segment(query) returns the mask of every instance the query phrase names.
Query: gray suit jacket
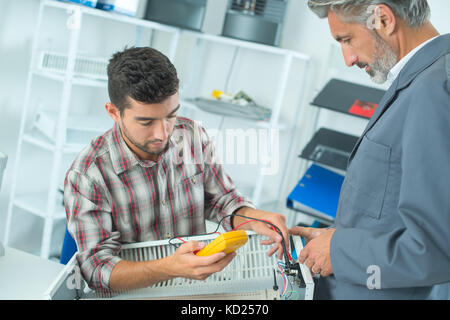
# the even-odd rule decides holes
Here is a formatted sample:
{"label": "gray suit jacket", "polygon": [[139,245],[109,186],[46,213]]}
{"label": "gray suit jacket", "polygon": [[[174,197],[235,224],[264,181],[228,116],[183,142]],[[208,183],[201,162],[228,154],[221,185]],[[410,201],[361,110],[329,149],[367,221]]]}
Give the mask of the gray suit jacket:
{"label": "gray suit jacket", "polygon": [[315,290],[317,299],[424,299],[428,297],[433,285],[450,281],[450,33],[436,38],[417,52],[406,65],[385,95],[350,157],[347,173],[342,187],[336,222],[336,230],[332,238],[330,252],[334,275],[319,279]]}

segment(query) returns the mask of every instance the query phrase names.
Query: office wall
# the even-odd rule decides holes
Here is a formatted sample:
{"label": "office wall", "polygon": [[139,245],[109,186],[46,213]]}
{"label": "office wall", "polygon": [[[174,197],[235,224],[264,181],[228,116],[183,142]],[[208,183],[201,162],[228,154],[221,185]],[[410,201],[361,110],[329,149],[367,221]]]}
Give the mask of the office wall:
{"label": "office wall", "polygon": [[[32,38],[39,4],[39,0],[0,0],[0,149],[10,156],[0,195],[0,238],[3,238],[4,225],[11,182],[11,171],[15,156],[18,133],[29,64]],[[298,121],[299,129],[296,134],[296,151],[300,151],[309,138],[311,118],[314,114],[314,108],[307,106],[321,85],[326,73],[329,47],[334,41],[330,35],[326,20],[320,20],[312,13],[308,9],[304,0],[291,0],[289,4],[281,46],[286,48],[303,52],[312,56],[313,66],[311,76],[308,81],[308,90],[304,102],[302,116]],[[446,14],[450,11],[450,1],[442,0],[429,0],[432,11],[432,21],[441,33],[450,33],[450,22]],[[219,33],[226,0],[209,0],[207,21],[208,31],[214,33]],[[324,118],[322,123],[331,127],[337,126],[343,130],[355,134],[363,130],[365,123],[334,114]],[[289,178],[285,186],[286,191],[292,187],[298,177],[298,159],[291,159]]]}

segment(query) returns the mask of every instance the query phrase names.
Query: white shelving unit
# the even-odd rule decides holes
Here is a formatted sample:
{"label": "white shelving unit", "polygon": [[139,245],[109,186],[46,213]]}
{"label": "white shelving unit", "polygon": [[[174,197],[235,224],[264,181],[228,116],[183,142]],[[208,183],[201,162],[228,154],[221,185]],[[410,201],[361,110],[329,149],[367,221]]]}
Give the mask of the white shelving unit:
{"label": "white shelving unit", "polygon": [[[42,0],[40,6],[32,50],[32,61],[26,86],[24,109],[20,127],[17,156],[14,165],[13,179],[6,223],[5,243],[9,244],[14,224],[15,213],[19,210],[39,217],[44,220],[40,250],[40,257],[49,258],[52,252],[51,243],[54,222],[66,218],[62,195],[58,190],[63,183],[65,171],[73,158],[92,138],[108,129],[107,118],[103,119],[99,124],[107,124],[96,129],[92,125],[92,116],[89,112],[75,114],[71,112],[78,93],[82,94],[93,89],[100,89],[103,94],[107,91],[105,63],[113,51],[105,52],[98,56],[92,55],[90,59],[80,52],[81,32],[84,36],[89,30],[83,29],[86,21],[99,19],[112,24],[119,24],[136,28],[134,45],[142,44],[142,38],[146,31],[152,36],[157,32],[165,33],[169,38],[166,54],[173,60],[178,42],[179,29],[156,23],[82,6],[50,0]],[[42,82],[51,83],[59,94],[52,102],[58,106],[49,112],[35,107],[48,94],[40,91]],[[47,154],[48,162],[41,159],[34,165],[23,160],[29,157],[29,147]],[[65,43],[65,48],[55,51],[45,47],[45,40],[42,36],[49,32],[58,43]],[[84,141],[71,141],[70,129],[86,134]],[[89,74],[80,72],[88,61],[93,65],[101,63],[100,68],[92,69],[94,74]],[[38,180],[40,185],[26,188]],[[125,42],[119,45],[123,47],[131,43]],[[42,170],[46,172],[42,174],[35,174]],[[26,176],[21,173],[25,168]],[[36,121],[38,114],[41,120]],[[113,126],[111,120],[109,127]],[[96,69],[99,75],[95,75]]]}
{"label": "white shelving unit", "polygon": [[[276,181],[277,187],[271,190],[264,190],[264,186],[272,183],[265,183],[267,176],[259,173],[258,168],[252,172],[246,172],[245,168],[239,171],[234,170],[225,162],[225,171],[230,173],[231,178],[236,180],[237,188],[252,200],[258,208],[269,210],[277,210],[283,200],[281,194],[283,184],[287,170],[287,163],[293,147],[293,136],[299,116],[311,63],[310,57],[301,53],[281,48],[231,38],[182,30],[181,35],[183,39],[190,39],[194,43],[191,55],[190,69],[183,72],[187,79],[181,89],[182,105],[188,109],[194,110],[193,119],[200,118],[206,114],[198,108],[193,100],[199,97],[207,97],[210,92],[215,89],[230,93],[242,90],[257,100],[265,100],[264,105],[271,110],[271,117],[265,121],[251,120],[229,116],[216,115],[216,124],[212,126],[222,132],[227,129],[226,122],[231,120],[242,128],[251,128],[283,132],[287,138],[287,144],[279,150],[272,150],[271,141],[266,141],[266,145],[269,151],[268,157],[276,157],[276,151],[287,157],[281,162]],[[251,64],[254,57],[267,62],[274,62],[273,66],[263,65],[245,65]],[[265,91],[254,87],[256,82],[265,80],[267,87]],[[297,71],[298,81],[293,87],[289,86],[289,82]],[[219,54],[221,67],[214,69],[215,64],[214,60]],[[289,92],[295,92],[295,97],[288,102],[286,98]],[[254,75],[250,74],[255,71],[259,71],[267,67],[268,72]],[[237,75],[242,68],[250,70],[243,75]],[[249,182],[242,183],[243,175],[247,175]],[[282,115],[288,108],[290,112],[290,117]],[[215,69],[222,69],[227,71],[221,74]],[[197,116],[194,111],[200,111],[201,115]],[[238,84],[239,77],[245,79]],[[262,99],[259,95],[265,95]],[[301,72],[297,70],[300,66]]]}
{"label": "white shelving unit", "polygon": [[[109,129],[106,122],[105,127],[93,128],[91,119],[96,113],[87,107],[80,97],[91,97],[90,104],[103,111],[100,116],[108,117],[100,105],[107,101],[107,82],[102,71],[98,75],[81,72],[90,68],[76,64],[83,59],[87,59],[87,65],[104,64],[114,52],[121,50],[126,46],[149,46],[154,47],[166,54],[176,66],[181,79],[180,100],[183,112],[193,114],[193,119],[202,121],[206,129],[217,128],[221,133],[231,128],[230,124],[242,129],[273,130],[280,134],[281,146],[275,151],[269,140],[264,141],[270,157],[278,152],[282,157],[277,174],[273,176],[264,176],[256,165],[251,168],[225,165],[225,169],[235,181],[238,188],[260,208],[267,210],[274,210],[285,201],[281,195],[281,186],[285,180],[288,162],[295,145],[293,139],[310,69],[310,58],[304,54],[280,48],[212,35],[183,30],[153,22],[77,5],[51,0],[41,0],[32,48],[32,59],[26,87],[24,109],[20,127],[17,156],[14,164],[10,199],[6,221],[5,244],[10,243],[11,235],[14,231],[16,212],[33,215],[44,219],[39,255],[47,259],[61,248],[52,248],[52,234],[55,221],[65,220],[65,213],[60,190],[67,170],[76,155],[94,137]],[[243,90],[263,105],[271,109],[271,117],[266,121],[255,121],[203,112],[192,102],[192,98],[208,96],[214,88],[227,92]],[[101,21],[110,33],[104,34],[98,26]],[[92,46],[87,43],[87,39],[97,39]],[[84,139],[74,139],[76,130]]]}

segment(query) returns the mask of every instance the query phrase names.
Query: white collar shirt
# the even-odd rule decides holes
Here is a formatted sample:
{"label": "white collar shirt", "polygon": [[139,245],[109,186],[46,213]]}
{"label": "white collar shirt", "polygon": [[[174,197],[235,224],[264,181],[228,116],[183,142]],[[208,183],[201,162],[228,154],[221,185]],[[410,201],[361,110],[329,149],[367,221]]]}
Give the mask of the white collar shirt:
{"label": "white collar shirt", "polygon": [[437,36],[432,38],[421,44],[411,51],[396,64],[390,71],[388,75],[387,80],[392,84],[398,76],[399,75],[401,71],[413,56],[422,48],[427,44],[433,40],[439,36]]}

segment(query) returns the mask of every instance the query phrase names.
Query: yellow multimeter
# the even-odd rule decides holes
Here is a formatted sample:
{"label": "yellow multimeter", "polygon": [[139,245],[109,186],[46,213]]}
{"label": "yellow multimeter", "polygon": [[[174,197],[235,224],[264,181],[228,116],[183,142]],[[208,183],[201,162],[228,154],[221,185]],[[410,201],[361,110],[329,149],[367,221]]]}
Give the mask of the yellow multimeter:
{"label": "yellow multimeter", "polygon": [[229,253],[233,252],[245,244],[248,240],[247,233],[243,230],[235,230],[237,231],[232,231],[224,233],[219,236],[210,243],[205,247],[196,253],[197,256],[208,256],[218,252],[222,252]]}

